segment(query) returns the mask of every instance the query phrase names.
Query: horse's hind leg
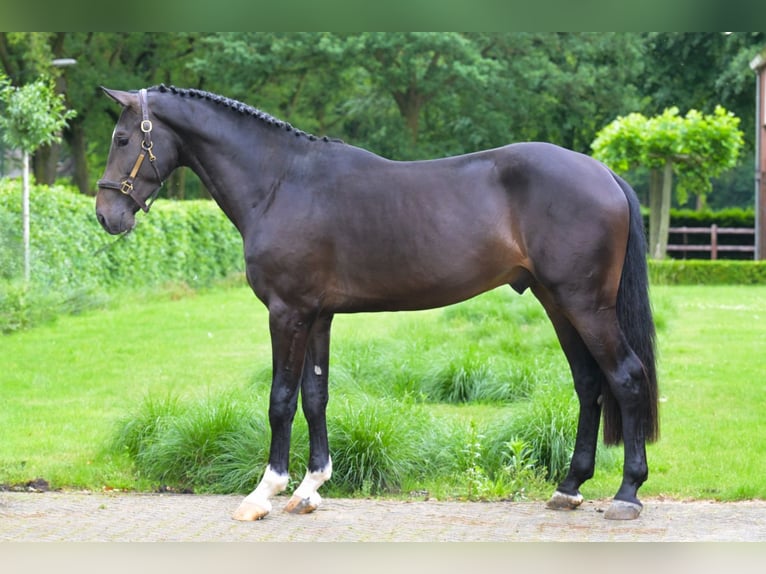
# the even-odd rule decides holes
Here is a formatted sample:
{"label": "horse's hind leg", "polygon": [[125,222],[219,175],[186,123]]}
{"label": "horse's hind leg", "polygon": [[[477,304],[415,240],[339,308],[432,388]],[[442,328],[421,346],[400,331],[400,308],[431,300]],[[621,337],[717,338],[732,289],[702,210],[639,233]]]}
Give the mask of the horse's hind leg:
{"label": "horse's hind leg", "polygon": [[555,329],[563,351],[569,363],[580,406],[575,446],[568,473],[547,504],[548,508],[570,510],[578,507],[584,500],[578,488],[594,474],[596,452],[601,408],[599,399],[605,378],[603,373],[571,322],[564,316],[546,292],[538,286],[533,287],[533,291],[544,307]]}
{"label": "horse's hind leg", "polygon": [[304,514],[316,510],[321,503],[321,497],[318,492],[319,487],[331,477],[332,465],[329,452],[326,423],[326,408],[328,401],[328,380],[331,315],[317,319],[309,341],[301,383],[301,395],[303,412],[308,424],[310,449],[308,469],[304,478],[285,507],[285,511],[297,514]]}
{"label": "horse's hind leg", "polygon": [[642,363],[629,346],[620,327],[613,307],[602,308],[595,311],[570,314],[572,322],[606,377],[609,388],[619,406],[624,447],[623,481],[605,517],[612,519],[635,519],[640,514],[642,506],[637,496],[638,490],[649,475],[645,447],[646,435],[641,414],[643,404],[646,400],[644,385],[645,375]]}

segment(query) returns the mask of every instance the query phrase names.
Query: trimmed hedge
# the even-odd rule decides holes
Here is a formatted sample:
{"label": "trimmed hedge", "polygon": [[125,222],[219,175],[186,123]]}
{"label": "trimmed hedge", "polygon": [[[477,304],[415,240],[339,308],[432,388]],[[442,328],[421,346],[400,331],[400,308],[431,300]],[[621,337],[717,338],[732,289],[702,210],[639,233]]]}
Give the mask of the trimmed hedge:
{"label": "trimmed hedge", "polygon": [[746,285],[766,285],[766,261],[708,260],[681,260],[668,259],[664,260],[649,260],[649,274],[651,283],[657,285],[725,285],[729,284]]}
{"label": "trimmed hedge", "polygon": [[[674,227],[687,226],[691,227],[708,226],[715,224],[721,227],[755,227],[755,210],[752,208],[739,208],[733,207],[713,211],[709,210],[700,211],[688,209],[671,209],[670,214],[670,226]],[[649,222],[649,209],[644,207],[642,211],[645,226],[648,230]]]}
{"label": "trimmed hedge", "polygon": [[178,202],[158,201],[148,215],[138,215],[138,225],[133,232],[119,239],[108,235],[97,222],[94,213],[94,199],[65,186],[33,186],[30,194],[32,283],[29,287],[22,285],[21,184],[18,180],[0,181],[0,331],[8,332],[34,324],[47,317],[62,312],[75,312],[103,301],[107,290],[118,288],[137,289],[171,283],[185,283],[194,287],[202,287],[244,269],[241,236],[214,202],[202,200]]}
{"label": "trimmed hedge", "polygon": [[711,211],[707,210],[703,211],[690,210],[686,209],[671,210],[671,226],[675,227],[682,226],[709,226],[716,223],[719,227],[755,227],[755,211],[751,208],[746,209],[738,208],[727,208],[722,210]]}

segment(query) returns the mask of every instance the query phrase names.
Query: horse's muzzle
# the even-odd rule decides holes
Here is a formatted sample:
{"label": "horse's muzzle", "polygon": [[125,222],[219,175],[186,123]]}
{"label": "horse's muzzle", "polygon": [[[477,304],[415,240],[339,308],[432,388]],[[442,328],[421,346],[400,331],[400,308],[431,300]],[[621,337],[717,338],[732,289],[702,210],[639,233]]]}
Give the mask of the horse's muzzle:
{"label": "horse's muzzle", "polygon": [[129,211],[123,211],[119,213],[110,213],[103,209],[97,206],[96,209],[96,217],[100,225],[111,235],[116,235],[131,230],[135,225],[135,216]]}
{"label": "horse's muzzle", "polygon": [[96,212],[96,216],[98,221],[104,229],[109,233],[113,235],[117,235],[121,232],[117,226],[111,226],[106,217],[101,213]]}

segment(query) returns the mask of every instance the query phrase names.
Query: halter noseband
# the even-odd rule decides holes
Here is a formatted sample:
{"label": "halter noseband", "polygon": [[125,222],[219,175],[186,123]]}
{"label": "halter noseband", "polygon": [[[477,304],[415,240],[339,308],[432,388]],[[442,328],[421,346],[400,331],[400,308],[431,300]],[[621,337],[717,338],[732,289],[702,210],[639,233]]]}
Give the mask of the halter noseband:
{"label": "halter noseband", "polygon": [[[148,212],[162,186],[163,182],[155,163],[156,157],[152,152],[153,144],[151,139],[152,123],[149,119],[149,112],[146,88],[139,91],[139,101],[142,117],[140,128],[144,135],[141,144],[141,150],[128,176],[118,183],[110,180],[100,179],[97,183],[98,186],[117,190],[126,195],[130,196],[144,212]],[[135,194],[133,183],[147,155],[160,184],[158,188],[150,195],[148,204],[141,198]]]}

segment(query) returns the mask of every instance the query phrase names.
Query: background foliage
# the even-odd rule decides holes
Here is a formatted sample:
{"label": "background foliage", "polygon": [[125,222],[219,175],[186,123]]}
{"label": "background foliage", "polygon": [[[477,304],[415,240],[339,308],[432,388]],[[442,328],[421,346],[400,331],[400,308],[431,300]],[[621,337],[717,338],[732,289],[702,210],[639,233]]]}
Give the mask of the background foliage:
{"label": "background foliage", "polygon": [[206,201],[162,202],[155,205],[150,218],[141,219],[136,231],[117,240],[107,237],[95,221],[93,200],[63,186],[37,186],[32,189],[31,243],[33,282],[28,288],[20,282],[19,273],[22,259],[20,229],[17,224],[21,208],[21,186],[19,181],[0,179],[0,259],[3,263],[0,273],[0,332],[7,332],[26,327],[65,312],[75,312],[101,304],[121,290],[138,291],[170,283],[183,283],[193,286],[203,286],[244,269],[241,240],[237,231],[214,203]]}
{"label": "background foliage", "polygon": [[[135,89],[160,82],[209,90],[245,101],[310,132],[334,136],[395,159],[423,158],[466,152],[523,140],[546,140],[586,153],[597,131],[618,116],[636,112],[651,116],[675,105],[683,115],[691,108],[709,114],[720,104],[740,118],[745,144],[738,169],[715,181],[710,207],[753,205],[752,166],[754,139],[754,80],[747,63],[766,42],[765,33],[493,33],[318,33],[239,32],[235,33],[106,33],[96,32],[20,33],[4,32],[0,34],[0,63],[16,86],[48,73],[57,78],[57,86],[78,114],[64,134],[65,144],[35,154],[37,182],[53,183],[60,165],[83,193],[93,193],[106,158],[110,135],[119,110],[98,89],[99,84],[120,89]],[[176,197],[205,197],[200,182],[182,170],[169,183],[166,194]],[[77,65],[66,68],[52,68],[52,58],[76,58]]]}

